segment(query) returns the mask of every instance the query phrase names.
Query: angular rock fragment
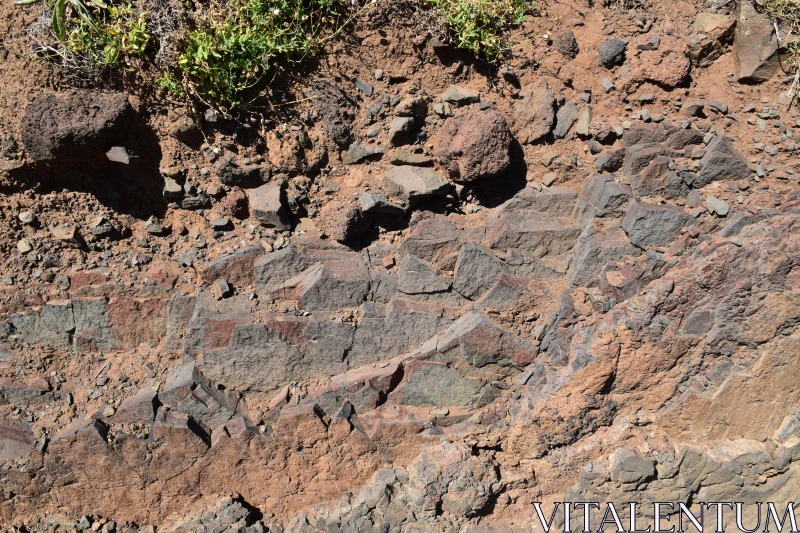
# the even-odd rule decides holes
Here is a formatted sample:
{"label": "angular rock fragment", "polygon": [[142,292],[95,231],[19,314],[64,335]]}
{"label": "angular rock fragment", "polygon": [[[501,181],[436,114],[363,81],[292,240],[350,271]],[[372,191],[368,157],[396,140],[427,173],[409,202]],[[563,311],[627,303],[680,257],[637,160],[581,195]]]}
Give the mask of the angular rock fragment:
{"label": "angular rock fragment", "polygon": [[706,152],[701,161],[701,169],[693,185],[694,188],[701,188],[715,181],[735,181],[749,178],[752,174],[746,160],[742,154],[732,146],[732,139],[726,137],[716,137],[708,144]]}
{"label": "angular rock fragment", "polygon": [[780,66],[779,53],[779,44],[773,24],[766,15],[759,12],[752,0],[743,0],[736,5],[736,24],[733,49],[733,56],[737,80],[741,82],[758,83],[766,81],[776,74]]}
{"label": "angular rock fragment", "polygon": [[403,146],[411,143],[413,137],[414,127],[414,119],[411,117],[397,117],[390,122],[388,132],[390,146]]}
{"label": "angular rock fragment", "polygon": [[556,123],[553,132],[554,137],[558,139],[565,137],[574,124],[579,119],[579,114],[577,106],[574,102],[569,102],[559,109],[556,116]]}
{"label": "angular rock fragment", "polygon": [[73,91],[60,93],[44,92],[36,97],[26,109],[20,125],[21,140],[29,156],[36,161],[47,161],[77,159],[82,159],[103,153],[123,136],[125,129],[131,126],[133,111],[124,93]]}
{"label": "angular rock fragment", "polygon": [[373,213],[398,216],[401,216],[405,214],[405,210],[399,206],[392,203],[389,200],[382,196],[374,193],[364,192],[359,196],[361,208],[364,213]]}
{"label": "angular rock fragment", "polygon": [[467,243],[462,248],[457,258],[453,288],[468,299],[474,300],[490,289],[505,270],[505,264],[493,254],[491,250],[477,243]]}
{"label": "angular rock fragment", "polygon": [[627,42],[614,38],[612,38],[604,42],[597,47],[598,54],[597,64],[609,68],[613,68],[614,66],[622,64],[625,60],[625,53],[627,46]]}
{"label": "angular rock fragment", "polygon": [[504,118],[496,111],[490,110],[469,109],[447,120],[440,131],[435,150],[440,161],[456,182],[466,182],[495,177],[504,171],[510,165],[510,155],[511,135]]}
{"label": "angular rock fragment", "polygon": [[549,134],[553,127],[555,119],[555,112],[556,100],[546,81],[542,80],[537,85],[527,86],[520,91],[519,98],[514,106],[514,132],[518,141],[523,144],[535,143]]}
{"label": "angular rock fragment", "polygon": [[632,244],[642,248],[653,246],[665,246],[677,239],[684,227],[695,225],[696,221],[690,214],[677,207],[664,205],[654,205],[641,201],[633,201],[629,204],[621,223],[621,227],[625,230]]}
{"label": "angular rock fragment", "polygon": [[576,208],[576,218],[583,220],[595,216],[601,218],[622,216],[624,208],[633,195],[633,191],[629,185],[616,182],[614,176],[606,174],[598,174],[590,177],[585,186],[582,201]]}
{"label": "angular rock fragment", "polygon": [[435,198],[446,196],[453,186],[433,169],[406,165],[391,168],[383,176],[383,186],[389,196],[396,196],[407,202],[412,208]]}
{"label": "angular rock fragment", "polygon": [[329,237],[341,243],[351,241],[367,232],[371,227],[360,206],[352,202],[345,202],[336,200],[332,200],[326,204],[320,212],[319,223],[320,228]]}
{"label": "angular rock fragment", "polygon": [[285,200],[285,193],[279,185],[267,184],[250,191],[249,196],[249,202],[253,216],[263,225],[270,227],[274,227],[281,230],[290,229],[289,215]]}
{"label": "angular rock fragment", "polygon": [[442,95],[442,99],[447,102],[454,104],[459,107],[478,102],[480,101],[480,94],[469,89],[453,85],[448,88]]}
{"label": "angular rock fragment", "polygon": [[439,274],[434,266],[413,255],[406,253],[398,266],[398,275],[397,290],[405,294],[423,294],[447,291],[451,285],[450,281]]}
{"label": "angular rock fragment", "polygon": [[380,146],[371,145],[367,145],[359,143],[353,143],[347,150],[342,153],[342,162],[349,165],[359,163],[366,160],[375,159],[379,158],[384,152]]}
{"label": "angular rock fragment", "polygon": [[156,407],[157,395],[156,391],[150,388],[143,388],[135,394],[124,399],[110,420],[111,422],[118,423],[149,425],[154,420]]}

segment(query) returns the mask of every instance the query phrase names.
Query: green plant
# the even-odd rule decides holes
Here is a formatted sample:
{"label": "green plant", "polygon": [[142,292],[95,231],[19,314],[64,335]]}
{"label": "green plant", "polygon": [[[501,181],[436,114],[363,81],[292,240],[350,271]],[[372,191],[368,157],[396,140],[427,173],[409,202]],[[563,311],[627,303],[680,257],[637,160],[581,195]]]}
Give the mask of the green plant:
{"label": "green plant", "polygon": [[[136,14],[130,4],[124,4],[118,7],[105,5],[95,2],[89,10],[72,19],[67,19],[57,23],[54,21],[54,31],[59,39],[71,53],[86,55],[103,68],[121,65],[123,58],[144,55],[150,38],[146,22],[147,15],[144,11]],[[63,4],[65,0],[57,0],[57,4]]]}
{"label": "green plant", "polygon": [[443,14],[458,47],[470,50],[478,56],[492,62],[496,61],[509,49],[504,34],[512,28],[520,25],[536,5],[532,0],[430,0]]}
{"label": "green plant", "polygon": [[172,97],[181,99],[185,97],[185,93],[179,82],[168,72],[163,72],[161,77],[157,80],[156,84],[158,88],[170,94]]}
{"label": "green plant", "polygon": [[201,98],[214,100],[231,109],[246,105],[254,98],[248,91],[260,86],[279,61],[295,62],[318,49],[327,35],[331,34],[341,23],[344,7],[338,0],[233,0],[228,4],[210,9],[205,20],[201,21],[197,28],[186,35],[183,52],[178,59],[178,66],[183,72],[190,91]]}

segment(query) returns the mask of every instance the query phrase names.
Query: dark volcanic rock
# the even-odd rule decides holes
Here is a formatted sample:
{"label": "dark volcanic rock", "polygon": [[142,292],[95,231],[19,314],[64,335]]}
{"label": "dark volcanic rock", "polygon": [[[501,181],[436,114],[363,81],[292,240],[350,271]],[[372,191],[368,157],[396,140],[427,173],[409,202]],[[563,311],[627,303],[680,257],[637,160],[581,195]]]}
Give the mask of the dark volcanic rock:
{"label": "dark volcanic rock", "polygon": [[27,107],[20,126],[21,138],[27,152],[32,159],[39,161],[47,161],[69,159],[83,159],[98,154],[104,153],[119,140],[131,123],[134,113],[124,93],[91,92],[87,91],[73,91],[66,93],[43,92]]}

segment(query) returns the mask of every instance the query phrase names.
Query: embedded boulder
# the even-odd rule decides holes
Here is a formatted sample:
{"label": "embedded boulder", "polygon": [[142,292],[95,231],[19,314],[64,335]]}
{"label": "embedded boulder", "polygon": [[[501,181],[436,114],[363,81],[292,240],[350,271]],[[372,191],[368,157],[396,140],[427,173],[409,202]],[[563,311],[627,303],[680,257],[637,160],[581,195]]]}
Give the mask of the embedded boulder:
{"label": "embedded boulder", "polygon": [[26,109],[20,127],[21,139],[26,151],[31,158],[37,161],[78,160],[105,153],[108,149],[123,140],[126,129],[130,127],[134,113],[124,93],[74,91],[65,93],[57,93],[45,92],[36,97]]}
{"label": "embedded boulder", "polygon": [[505,120],[501,114],[494,110],[469,109],[455,117],[447,120],[441,130],[436,148],[439,159],[455,181],[468,182],[495,177],[504,171],[510,164],[509,154],[512,137]]}

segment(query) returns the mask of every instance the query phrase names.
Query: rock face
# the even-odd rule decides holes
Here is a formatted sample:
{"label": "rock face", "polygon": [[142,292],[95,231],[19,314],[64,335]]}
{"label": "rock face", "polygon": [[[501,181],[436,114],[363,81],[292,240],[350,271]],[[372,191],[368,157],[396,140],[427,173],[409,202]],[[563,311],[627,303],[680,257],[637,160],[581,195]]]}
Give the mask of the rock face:
{"label": "rock face", "polygon": [[[695,17],[697,5],[650,2],[647,9],[621,9],[619,2],[597,2],[581,16],[574,3],[553,2],[506,37],[515,52],[495,69],[416,26],[427,11],[376,5],[325,46],[323,60],[303,66],[313,78],[274,83],[247,109],[230,116],[211,102],[195,115],[151,90],[129,98],[142,123],[83,92],[56,95],[51,106],[33,102],[24,118],[26,99],[42,92],[39,80],[7,77],[20,58],[9,52],[0,69],[12,90],[2,91],[0,146],[0,262],[0,524],[13,531],[124,533],[518,533],[541,530],[531,502],[552,501],[614,502],[625,523],[626,502],[744,502],[744,524],[756,523],[756,502],[795,502],[800,492],[800,217],[797,110],[786,101],[791,79],[773,93],[736,82],[729,52],[735,19],[724,2]],[[203,11],[181,10],[187,22],[198,22]],[[27,19],[8,18],[10,36]],[[92,139],[91,148],[75,154],[69,150]],[[595,63],[598,43],[609,65]],[[654,524],[642,515],[638,532]],[[553,531],[565,530],[557,511]],[[543,38],[516,42],[522,33]],[[17,124],[27,136],[18,146]]]}
{"label": "rock face", "polygon": [[27,152],[32,159],[42,161],[85,159],[93,155],[105,153],[116,141],[123,140],[125,131],[131,126],[133,111],[124,93],[100,93],[84,91],[75,91],[70,93],[57,93],[45,92],[36,97],[27,108],[20,127],[21,138]]}
{"label": "rock face", "polygon": [[442,165],[447,169],[455,181],[468,182],[495,177],[504,171],[510,164],[510,152],[511,136],[505,120],[497,111],[470,109],[446,121],[440,132],[436,148],[436,152]]}
{"label": "rock face", "polygon": [[779,44],[773,25],[767,17],[759,12],[750,0],[746,0],[737,3],[735,38],[733,48],[733,55],[737,79],[742,82],[759,83],[767,80],[777,73],[780,61],[778,55]]}

